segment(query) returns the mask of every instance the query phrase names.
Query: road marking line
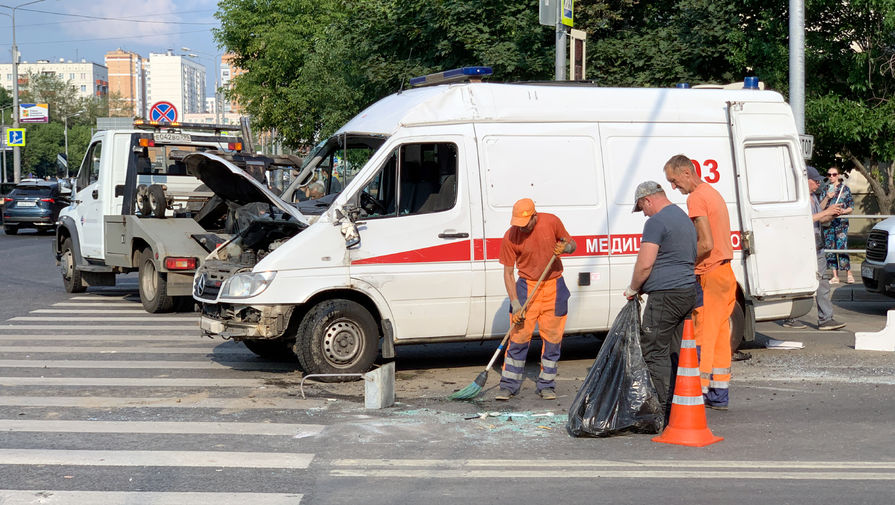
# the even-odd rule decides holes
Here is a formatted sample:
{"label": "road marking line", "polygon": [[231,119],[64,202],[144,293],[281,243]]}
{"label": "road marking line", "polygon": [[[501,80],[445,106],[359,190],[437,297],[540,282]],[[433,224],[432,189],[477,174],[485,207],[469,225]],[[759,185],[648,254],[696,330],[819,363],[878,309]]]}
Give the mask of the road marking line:
{"label": "road marking line", "polygon": [[261,493],[188,492],[130,492],[108,491],[69,491],[47,490],[0,490],[0,503],[7,505],[32,505],[38,503],[44,505],[82,505],[115,504],[168,505],[201,504],[230,505],[298,505],[301,501],[303,494]]}
{"label": "road marking line", "polygon": [[105,301],[83,302],[58,302],[51,305],[53,307],[93,307],[102,306],[106,307],[111,306],[134,307],[141,307],[140,301],[127,301],[123,300],[121,301]]}
{"label": "road marking line", "polygon": [[42,353],[83,354],[194,354],[211,355],[216,354],[239,355],[253,358],[255,354],[240,346],[227,346],[220,343],[206,347],[157,347],[145,346],[136,348],[132,347],[80,346],[4,346],[0,347],[1,354],[16,353],[23,353],[27,354]]}
{"label": "road marking line", "polygon": [[[129,301],[131,300],[126,300],[127,296],[120,296],[116,297],[112,296],[87,295],[78,296],[70,297],[69,300],[88,300],[96,302],[117,301]],[[134,301],[134,303],[139,303],[139,301]]]}
{"label": "road marking line", "polygon": [[10,377],[0,376],[0,386],[76,386],[80,387],[87,386],[112,387],[204,387],[208,388],[219,387],[242,387],[253,388],[267,385],[264,379],[216,379],[194,378],[88,378],[72,377],[68,378],[52,377]]}
{"label": "road marking line", "polygon": [[73,421],[51,420],[16,420],[0,419],[0,432],[78,433],[165,434],[182,434],[285,436],[300,438],[317,435],[324,429],[324,425],[308,424],[221,422],[177,422],[133,421]]}
{"label": "road marking line", "polygon": [[[29,312],[31,314],[45,313],[66,314],[143,314],[147,314],[146,310],[140,309],[123,308],[117,309],[50,309],[36,309]],[[196,314],[187,314],[195,318]]]}
{"label": "road marking line", "polygon": [[[508,469],[482,470],[440,470],[434,473],[429,470],[395,469],[347,469],[331,470],[330,475],[336,477],[440,479],[541,479],[545,478],[554,479],[570,478],[577,479],[617,478],[622,479],[692,479],[694,471],[666,470],[557,470],[549,469],[515,470]],[[699,470],[699,478],[720,479],[805,480],[829,480],[833,481],[852,480],[870,480],[895,481],[895,473],[859,472],[794,472],[783,470],[772,472],[758,471],[752,472],[744,468],[728,471],[719,471]]]}
{"label": "road marking line", "polygon": [[[193,325],[103,325],[41,325],[37,324],[31,325],[19,325],[4,325],[0,326],[0,331],[46,330],[57,331],[73,331],[96,330],[122,331],[140,329],[150,329],[154,332],[159,331],[175,331],[196,330],[199,324]],[[90,320],[96,321],[96,317]]]}
{"label": "road marking line", "polygon": [[415,468],[462,469],[468,467],[492,467],[496,469],[529,468],[549,468],[568,467],[573,469],[582,468],[642,468],[663,467],[686,468],[724,468],[746,470],[751,468],[808,469],[830,470],[835,469],[888,469],[895,470],[895,461],[864,462],[860,461],[750,461],[728,460],[599,460],[595,459],[581,460],[520,460],[486,459],[336,459],[331,461],[331,466],[360,467]]}
{"label": "road marking line", "polygon": [[54,335],[31,335],[21,333],[10,335],[0,335],[0,340],[56,340],[63,341],[67,340],[98,341],[106,342],[121,341],[143,341],[154,342],[158,341],[171,342],[181,342],[193,344],[204,342],[209,344],[220,345],[228,344],[226,340],[218,339],[214,340],[205,338],[199,339],[197,334],[187,335],[107,335],[94,334],[90,335],[79,334],[63,335],[56,334]]}
{"label": "road marking line", "polygon": [[157,369],[185,370],[204,369],[240,369],[263,370],[291,370],[299,368],[297,363],[290,363],[263,361],[179,361],[175,360],[161,361],[134,360],[0,360],[0,368],[34,368],[57,369]]}
{"label": "road marking line", "polygon": [[196,395],[186,395],[181,397],[160,398],[156,397],[139,398],[131,397],[79,397],[71,396],[67,397],[19,396],[0,396],[0,406],[33,407],[108,408],[203,408],[241,410],[262,409],[284,409],[303,410],[328,407],[327,400],[303,400],[299,398],[282,398],[278,397],[264,398],[213,398]]}
{"label": "road marking line", "polygon": [[[149,316],[141,317],[137,316],[123,317],[104,317],[98,319],[105,321],[137,321],[156,322],[163,321],[167,322],[186,321],[195,321],[197,327],[199,317],[196,313],[187,317],[179,316]],[[21,322],[32,321],[36,322],[49,321],[65,321],[72,322],[76,321],[83,322],[96,322],[98,318],[92,317],[77,317],[31,316],[19,316],[8,319],[10,321],[16,321]]]}
{"label": "road marking line", "polygon": [[122,466],[127,467],[140,466],[189,467],[244,468],[307,469],[313,458],[314,454],[270,452],[176,451],[68,450],[32,449],[0,449],[0,465],[53,465],[76,466]]}

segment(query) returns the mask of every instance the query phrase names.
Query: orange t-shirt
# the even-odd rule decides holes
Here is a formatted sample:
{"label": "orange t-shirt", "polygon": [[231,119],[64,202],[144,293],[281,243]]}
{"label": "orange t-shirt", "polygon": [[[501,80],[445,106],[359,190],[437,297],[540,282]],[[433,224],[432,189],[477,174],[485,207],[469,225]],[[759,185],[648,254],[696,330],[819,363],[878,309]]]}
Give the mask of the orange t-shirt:
{"label": "orange t-shirt", "polygon": [[[552,255],[556,242],[563,239],[569,240],[570,238],[561,221],[554,215],[546,213],[537,213],[537,222],[531,232],[527,233],[523,232],[517,227],[511,227],[505,234],[501,243],[499,261],[503,266],[516,266],[519,272],[519,276],[528,280],[538,280]],[[554,279],[561,276],[563,269],[561,261],[558,257],[554,262],[546,279]]]}
{"label": "orange t-shirt", "polygon": [[718,191],[706,183],[700,183],[687,199],[688,214],[691,219],[699,217],[707,217],[711,229],[713,248],[707,256],[695,266],[695,273],[699,275],[709,272],[726,260],[731,260],[733,255],[729,214],[726,203]]}

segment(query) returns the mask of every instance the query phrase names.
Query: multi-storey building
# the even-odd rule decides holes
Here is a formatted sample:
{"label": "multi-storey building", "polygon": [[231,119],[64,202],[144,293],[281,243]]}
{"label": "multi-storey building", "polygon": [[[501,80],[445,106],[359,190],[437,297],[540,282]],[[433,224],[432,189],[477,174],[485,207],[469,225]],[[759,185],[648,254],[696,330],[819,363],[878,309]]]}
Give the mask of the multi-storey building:
{"label": "multi-storey building", "polygon": [[[226,53],[221,56],[220,74],[221,90],[228,90],[232,88],[232,84],[231,80],[235,77],[245,72],[244,70],[234,65],[233,60],[235,56],[231,53]],[[238,102],[234,100],[226,100],[222,99],[222,106],[223,112],[230,113],[241,114],[242,110]]]}
{"label": "multi-storey building", "polygon": [[166,101],[172,103],[178,111],[178,117],[188,113],[199,113],[204,112],[206,94],[205,90],[206,70],[204,66],[187,57],[174,54],[173,49],[163,53],[150,53],[148,61],[148,71],[146,79],[146,92],[148,108],[161,101]]}
{"label": "multi-storey building", "polygon": [[[38,60],[34,62],[25,61],[18,64],[18,76],[20,91],[27,86],[29,74],[54,74],[64,81],[74,86],[80,97],[103,97],[107,95],[109,90],[109,79],[107,67],[83,59],[79,62],[68,61],[61,59],[55,62],[48,60]],[[13,86],[12,63],[2,63],[0,67],[0,85],[12,92]]]}
{"label": "multi-storey building", "polygon": [[145,60],[138,54],[120,49],[106,53],[105,60],[109,78],[109,93],[116,95],[114,100],[110,100],[110,116],[132,116],[145,117],[147,112],[146,93],[146,83],[144,67]]}

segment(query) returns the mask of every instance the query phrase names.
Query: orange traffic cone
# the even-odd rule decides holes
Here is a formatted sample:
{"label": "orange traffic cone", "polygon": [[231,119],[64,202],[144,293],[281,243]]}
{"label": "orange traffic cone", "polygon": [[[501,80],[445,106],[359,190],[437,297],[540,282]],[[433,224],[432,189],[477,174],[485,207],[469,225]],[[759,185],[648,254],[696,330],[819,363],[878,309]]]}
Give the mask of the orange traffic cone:
{"label": "orange traffic cone", "polygon": [[671,409],[669,423],[661,435],[654,437],[652,441],[696,447],[701,447],[723,440],[723,437],[714,436],[707,426],[704,402],[702,393],[695,340],[693,334],[693,323],[691,319],[685,320],[678,368]]}

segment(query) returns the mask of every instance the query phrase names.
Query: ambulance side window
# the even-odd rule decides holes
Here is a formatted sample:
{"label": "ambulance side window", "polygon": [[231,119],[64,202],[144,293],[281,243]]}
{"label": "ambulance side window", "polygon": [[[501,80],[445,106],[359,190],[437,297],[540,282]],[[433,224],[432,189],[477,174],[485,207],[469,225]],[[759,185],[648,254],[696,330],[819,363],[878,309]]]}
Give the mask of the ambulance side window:
{"label": "ambulance side window", "polygon": [[390,157],[377,174],[362,188],[359,199],[360,208],[364,211],[366,218],[390,217],[395,216],[396,203],[397,155],[397,150]]}
{"label": "ambulance side window", "polygon": [[359,204],[369,218],[403,216],[439,212],[453,208],[457,201],[457,145],[450,143],[417,143],[406,144],[395,150],[380,170],[362,190]]}
{"label": "ambulance side window", "polygon": [[455,207],[457,194],[457,146],[451,143],[426,143],[424,144],[408,144],[401,147],[399,178],[399,216],[440,212]]}

